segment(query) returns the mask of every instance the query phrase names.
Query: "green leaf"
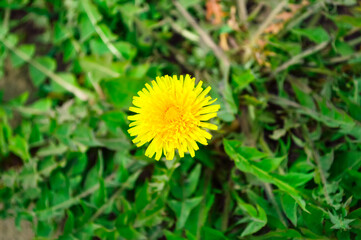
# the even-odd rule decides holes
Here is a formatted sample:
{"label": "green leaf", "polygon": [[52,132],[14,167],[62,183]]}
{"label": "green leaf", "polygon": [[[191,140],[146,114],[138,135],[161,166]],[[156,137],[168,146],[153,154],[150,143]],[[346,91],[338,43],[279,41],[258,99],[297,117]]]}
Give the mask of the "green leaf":
{"label": "green leaf", "polygon": [[334,152],[332,151],[328,152],[330,153],[324,154],[326,155],[320,157],[321,169],[319,170],[323,172],[325,177],[328,178],[329,174],[329,171],[331,167],[334,160]]}
{"label": "green leaf", "polygon": [[68,61],[76,56],[76,49],[74,41],[75,40],[69,39],[65,41],[63,45],[63,58],[65,62]]}
{"label": "green leaf", "polygon": [[48,222],[42,221],[38,221],[36,231],[36,235],[42,237],[48,237],[51,233],[53,230],[53,225]]}
{"label": "green leaf", "polygon": [[64,228],[64,234],[71,234],[74,228],[74,217],[73,213],[69,210],[67,212],[67,217]]}
{"label": "green leaf", "polygon": [[292,56],[295,56],[299,54],[302,50],[301,44],[297,42],[291,42],[279,41],[275,39],[271,39],[269,40],[272,45],[273,46],[282,50],[288,53]]}
{"label": "green leaf", "polygon": [[[348,56],[354,53],[355,51],[352,46],[351,47],[348,43],[341,41],[335,41],[335,50],[342,56]],[[361,22],[361,19],[360,20]]]}
{"label": "green leaf", "polygon": [[255,76],[253,74],[251,70],[247,70],[240,74],[233,74],[232,76],[232,80],[235,86],[235,90],[238,91],[240,91],[247,87],[247,86],[255,80]]}
{"label": "green leaf", "polygon": [[312,96],[308,93],[295,84],[292,84],[293,89],[300,104],[308,108],[312,109],[316,109]]}
{"label": "green leaf", "polygon": [[302,186],[309,181],[314,178],[314,173],[312,172],[310,173],[289,173],[284,175],[280,175],[277,177],[285,182],[286,182],[292,186],[297,187]]}
{"label": "green leaf", "polygon": [[75,176],[79,174],[83,173],[84,169],[85,170],[87,163],[88,160],[86,155],[81,153],[76,156],[74,161],[72,161],[72,168],[70,172],[72,176]]}
{"label": "green leaf", "polygon": [[22,137],[18,135],[12,137],[9,142],[9,150],[19,157],[25,162],[29,161],[31,157],[30,156],[29,151],[29,147],[27,141]]}
{"label": "green leaf", "polygon": [[104,179],[101,177],[99,177],[99,182],[98,180],[99,187],[97,191],[95,191],[91,198],[91,200],[95,205],[95,206],[99,207],[103,206],[103,205],[107,200],[107,192],[105,186]]}
{"label": "green leaf", "polygon": [[54,43],[59,43],[63,41],[68,38],[69,38],[70,34],[69,29],[67,29],[67,27],[62,25],[60,21],[56,21],[54,27]]}
{"label": "green leaf", "polygon": [[129,3],[125,3],[120,6],[119,9],[125,22],[125,23],[129,30],[133,31],[133,26],[134,20],[137,16],[137,11],[138,13],[139,8],[137,5]]}
{"label": "green leaf", "polygon": [[[79,86],[76,80],[76,78],[73,74],[69,73],[58,73],[58,75],[62,80],[68,84],[72,85],[74,87],[78,88]],[[52,81],[51,83],[52,91],[60,93],[64,93],[68,92],[65,88],[57,83],[58,82]]]}
{"label": "green leaf", "polygon": [[355,151],[343,151],[335,152],[335,154],[334,163],[332,164],[330,172],[331,172],[331,177],[336,179],[337,180],[341,178],[350,170],[354,169],[358,169],[361,164],[361,151],[357,151],[353,150]]}
{"label": "green leaf", "polygon": [[37,152],[36,155],[40,157],[50,156],[55,155],[53,156],[60,155],[61,155],[68,150],[68,147],[62,144],[57,145],[53,145],[53,144],[48,146],[40,148]]}
{"label": "green leaf", "polygon": [[104,55],[109,54],[109,50],[106,44],[98,37],[93,37],[90,41],[90,46],[91,52],[95,55]]}
{"label": "green leaf", "polygon": [[256,166],[250,161],[249,161],[237,152],[242,151],[242,147],[239,147],[241,142],[236,141],[232,141],[224,139],[224,145],[226,153],[234,160],[237,168],[242,171],[253,174],[255,176],[260,180],[266,182],[274,184],[283,191],[293,197],[299,205],[304,211],[307,211],[305,207],[306,204],[304,199],[302,198],[300,194],[294,187],[270,174],[260,168]]}
{"label": "green leaf", "polygon": [[323,229],[323,219],[324,221],[323,212],[319,209],[315,207],[311,206],[307,209],[309,210],[308,214],[307,212],[302,212],[303,222],[308,229],[317,234],[322,235]]}
{"label": "green leaf", "polygon": [[56,173],[53,173],[50,178],[50,184],[52,189],[55,190],[60,190],[66,188],[66,178],[63,173],[59,172],[61,171],[56,171]]}
{"label": "green leaf", "polygon": [[254,162],[254,165],[268,172],[272,172],[277,169],[282,162],[285,158],[286,157],[277,157],[273,158],[266,158],[262,160],[259,162]]}
{"label": "green leaf", "polygon": [[[331,104],[332,103],[327,102],[323,99],[316,102],[319,107],[321,111],[317,111],[304,107],[298,107],[295,111],[299,113],[310,117],[317,121],[322,123],[329,127],[334,128],[338,128],[338,131],[343,134],[348,134],[355,137],[359,142],[361,139],[361,128],[358,126],[361,124],[356,121],[346,113],[340,110]],[[287,100],[283,98],[277,99],[277,103],[282,106],[289,108],[289,104],[287,104]]]}
{"label": "green leaf", "polygon": [[[29,68],[29,73],[32,80],[35,86],[39,87],[45,80],[47,76],[36,68],[34,66],[30,65]],[[43,66],[52,72],[56,70],[56,64],[55,60],[49,57],[46,56],[44,57],[35,58],[34,61]]]}
{"label": "green leaf", "polygon": [[114,104],[115,106],[124,108],[128,108],[131,104],[132,99],[128,96],[133,96],[144,87],[145,83],[144,79],[135,79],[123,77],[115,80],[105,81],[104,80],[101,84],[110,102]]}
{"label": "green leaf", "polygon": [[133,45],[127,42],[123,42],[117,41],[119,42],[114,43],[114,45],[116,48],[121,54],[125,59],[130,60],[131,60],[136,56],[137,50]]}
{"label": "green leaf", "polygon": [[142,187],[138,188],[139,190],[136,194],[136,199],[135,204],[137,212],[139,212],[143,209],[144,209],[147,204],[149,203],[148,186],[148,182],[146,182]]}
{"label": "green leaf", "polygon": [[133,78],[140,79],[145,77],[150,67],[151,66],[147,63],[143,64],[141,64],[134,66],[128,71],[127,72],[127,76]]}
{"label": "green leaf", "polygon": [[39,174],[37,173],[34,164],[35,166],[35,162],[31,161],[26,163],[25,164],[22,169],[20,174],[18,175],[18,179],[21,183],[22,188],[25,189],[34,189],[38,187],[37,185],[39,180],[40,180]]}
{"label": "green leaf", "polygon": [[170,207],[175,213],[177,218],[176,229],[182,229],[192,209],[194,209],[201,202],[203,197],[194,197],[194,198],[183,200],[182,201],[170,200],[169,199],[168,204]]}
{"label": "green leaf", "polygon": [[297,203],[293,198],[286,194],[283,194],[282,197],[282,207],[284,211],[284,212],[288,218],[292,223],[295,226],[297,226]]}
{"label": "green leaf", "polygon": [[[34,45],[24,44],[25,45],[21,45],[18,49],[20,51],[29,59],[31,59],[35,52],[35,47]],[[17,68],[24,64],[26,62],[25,59],[24,59],[20,57],[16,54],[15,53],[11,53],[10,57],[13,67]]]}
{"label": "green leaf", "polygon": [[128,129],[128,125],[126,122],[126,118],[127,118],[126,114],[122,111],[112,111],[110,112],[105,112],[101,117],[101,118],[105,123],[110,131],[114,133],[118,132],[117,131],[117,128],[122,128],[127,130]]}
{"label": "green leaf", "polygon": [[108,26],[104,24],[98,24],[98,26],[102,33],[108,41],[112,42],[116,40],[117,39],[117,35],[112,33]]}
{"label": "green leaf", "polygon": [[117,230],[120,236],[121,236],[125,239],[134,240],[146,240],[147,238],[137,231],[131,226],[125,226],[127,227],[123,227],[117,228]]}
{"label": "green leaf", "polygon": [[221,232],[215,229],[213,229],[209,227],[203,227],[202,230],[202,239],[213,240],[227,240],[228,238]]}
{"label": "green leaf", "polygon": [[232,192],[232,194],[236,200],[237,202],[237,206],[244,212],[248,214],[250,218],[250,222],[247,226],[243,231],[241,235],[241,237],[245,236],[250,235],[258,231],[262,228],[267,224],[267,216],[263,208],[256,204],[256,208],[254,207],[250,204],[246,203],[240,198],[236,192]]}
{"label": "green leaf", "polygon": [[79,25],[80,37],[80,41],[83,42],[87,40],[87,39],[91,37],[91,35],[95,33],[95,30],[90,20],[86,14],[81,14],[80,16]]}
{"label": "green leaf", "polygon": [[95,23],[99,22],[102,18],[102,16],[99,12],[97,8],[88,0],[81,0],[81,5],[83,8],[86,14],[89,18],[91,22],[91,23]]}
{"label": "green leaf", "polygon": [[352,6],[357,4],[357,0],[333,0],[332,3],[336,5],[347,6]]}
{"label": "green leaf", "polygon": [[113,42],[117,37],[117,35],[112,33],[108,26],[104,24],[102,24],[98,25],[98,23],[102,17],[96,7],[88,0],[82,0],[81,2],[84,10],[99,37],[107,47],[109,51],[110,52],[119,59],[123,59],[124,57],[122,54],[113,43]]}
{"label": "green leaf", "polygon": [[95,166],[88,171],[87,174],[86,179],[85,177],[84,189],[88,189],[99,183],[99,179],[102,175],[103,169],[103,163],[102,158],[99,158]]}
{"label": "green leaf", "polygon": [[187,198],[191,196],[193,194],[197,187],[201,172],[201,164],[197,164],[194,168],[189,174],[189,176],[186,181],[184,187],[184,193],[185,198]]}
{"label": "green leaf", "polygon": [[19,40],[19,37],[15,34],[8,34],[6,37],[6,39],[10,45],[10,47],[14,47],[18,44]]}
{"label": "green leaf", "polygon": [[79,59],[79,62],[83,70],[83,71],[93,74],[91,75],[97,79],[114,78],[119,78],[120,74],[124,72],[125,65],[123,63],[117,62],[118,63],[109,62],[109,64],[104,64],[105,59],[85,56]]}
{"label": "green leaf", "polygon": [[342,217],[335,214],[333,214],[330,212],[328,212],[328,214],[333,225],[331,228],[334,229],[341,229],[345,231],[345,230],[349,230],[350,228],[349,224],[355,220],[357,219],[352,219],[342,218]]}
{"label": "green leaf", "polygon": [[249,223],[242,233],[241,236],[242,237],[253,234],[253,233],[258,232],[261,228],[265,227],[264,226],[267,222],[266,214],[262,208],[257,205],[257,208],[260,214],[260,218],[258,219],[252,219],[253,221]]}
{"label": "green leaf", "polygon": [[72,138],[73,141],[89,147],[101,146],[102,144],[95,138],[94,133],[90,127],[83,125],[79,126],[78,126],[73,133]]}
{"label": "green leaf", "polygon": [[[185,227],[189,232],[197,236],[199,236],[202,225],[203,226],[206,224],[208,215],[212,207],[215,200],[215,195],[213,194],[207,193],[207,194],[204,198],[203,202],[197,206],[194,210],[192,210],[186,222]],[[211,188],[211,185],[208,185],[208,193]]]}
{"label": "green leaf", "polygon": [[[337,23],[341,22],[346,23],[354,27],[361,27],[361,17],[358,17],[346,15],[338,15],[334,17],[334,21]],[[357,1],[355,0],[350,0],[355,2]]]}
{"label": "green leaf", "polygon": [[304,36],[308,38],[312,41],[319,44],[330,40],[330,36],[329,35],[325,30],[324,28],[320,27],[316,27],[316,28],[298,29],[293,29],[292,32],[295,32],[293,33],[298,34]]}
{"label": "green leaf", "polygon": [[10,139],[12,134],[12,130],[6,118],[4,119],[1,118],[1,108],[0,111],[0,154],[5,155],[7,154],[8,150],[8,139]]}
{"label": "green leaf", "polygon": [[219,109],[218,115],[221,119],[227,122],[231,122],[235,119],[234,114],[236,114],[238,112],[238,108],[235,101],[230,84],[227,84],[225,87],[223,94],[223,101],[218,102],[221,106],[220,111]]}
{"label": "green leaf", "polygon": [[201,0],[181,0],[179,1],[181,5],[185,8],[188,8],[201,3]]}
{"label": "green leaf", "polygon": [[241,155],[246,159],[251,161],[258,160],[264,158],[268,156],[268,154],[261,152],[255,148],[253,147],[252,147],[241,146],[237,148],[237,153]]}
{"label": "green leaf", "polygon": [[165,229],[164,234],[167,240],[184,240],[186,239],[178,235],[167,230],[166,231]]}

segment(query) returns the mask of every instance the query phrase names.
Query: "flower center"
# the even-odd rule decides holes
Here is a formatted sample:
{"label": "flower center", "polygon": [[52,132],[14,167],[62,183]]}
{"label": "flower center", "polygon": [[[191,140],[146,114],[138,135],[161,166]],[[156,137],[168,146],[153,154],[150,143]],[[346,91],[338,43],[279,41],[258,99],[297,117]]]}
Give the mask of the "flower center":
{"label": "flower center", "polygon": [[181,114],[178,108],[174,106],[172,106],[168,108],[165,113],[164,118],[165,120],[169,122],[173,122],[177,120],[181,117]]}

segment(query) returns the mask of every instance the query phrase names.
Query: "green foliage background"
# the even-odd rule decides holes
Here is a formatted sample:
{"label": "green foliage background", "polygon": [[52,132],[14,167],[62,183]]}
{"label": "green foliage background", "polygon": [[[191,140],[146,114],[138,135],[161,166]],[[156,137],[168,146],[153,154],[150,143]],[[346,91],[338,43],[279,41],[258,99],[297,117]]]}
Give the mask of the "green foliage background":
{"label": "green foliage background", "polygon": [[[304,6],[299,1],[223,0],[220,5],[224,13],[221,24],[213,24],[206,17],[206,3],[199,0],[51,0],[2,0],[0,4],[0,78],[9,82],[19,79],[8,79],[12,72],[18,71],[31,82],[32,88],[20,95],[7,99],[8,84],[1,91],[0,118],[0,214],[2,218],[14,217],[17,225],[23,220],[32,222],[35,239],[207,239],[361,239],[361,176],[360,172],[361,160],[361,87],[361,5],[355,0],[311,0]],[[144,156],[145,148],[135,148],[127,132],[128,126],[127,114],[132,98],[146,83],[159,75],[190,74],[212,86],[212,93],[222,108],[215,123],[220,126],[209,145],[196,152],[196,157],[157,162]],[[267,33],[266,28],[281,21],[277,16],[282,13],[292,13],[279,30]],[[217,44],[224,35],[228,38],[229,50],[223,51]],[[242,19],[241,9],[248,11],[248,18]],[[292,12],[292,4],[300,7]],[[232,18],[237,27],[229,23]],[[232,8],[238,10],[232,16]]]}

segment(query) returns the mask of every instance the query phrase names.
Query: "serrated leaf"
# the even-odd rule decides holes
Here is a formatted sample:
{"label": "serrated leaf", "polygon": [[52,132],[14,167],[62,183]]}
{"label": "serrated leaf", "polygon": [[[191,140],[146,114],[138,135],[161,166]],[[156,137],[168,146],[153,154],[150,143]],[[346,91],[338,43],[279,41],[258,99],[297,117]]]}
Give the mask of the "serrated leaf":
{"label": "serrated leaf", "polygon": [[334,229],[341,229],[345,231],[345,230],[349,230],[350,228],[349,224],[355,220],[357,219],[352,219],[342,218],[342,217],[335,214],[333,214],[330,212],[328,212],[328,214],[333,225],[331,228]]}
{"label": "serrated leaf", "polygon": [[252,164],[252,162],[245,159],[242,155],[238,154],[239,147],[241,142],[236,141],[232,141],[224,139],[224,145],[226,153],[234,160],[237,168],[242,171],[253,174],[255,176],[260,180],[266,182],[275,184],[278,187],[283,191],[288,194],[295,199],[301,208],[305,211],[307,211],[305,207],[306,205],[305,201],[297,190],[286,182],[270,174],[258,167]]}

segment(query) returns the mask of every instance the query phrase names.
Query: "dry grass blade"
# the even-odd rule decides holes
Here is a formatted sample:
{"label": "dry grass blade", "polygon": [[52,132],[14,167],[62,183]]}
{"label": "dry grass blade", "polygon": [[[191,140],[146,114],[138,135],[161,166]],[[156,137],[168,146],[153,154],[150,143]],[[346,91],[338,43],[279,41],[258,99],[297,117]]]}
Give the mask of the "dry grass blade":
{"label": "dry grass blade", "polygon": [[196,31],[207,46],[212,49],[212,50],[220,62],[226,79],[228,79],[228,70],[230,66],[230,62],[228,58],[222,50],[213,40],[206,31],[203,30],[196,21],[184,7],[176,0],[172,1],[176,7],[181,14],[187,21]]}
{"label": "dry grass blade", "polygon": [[237,0],[237,3],[239,16],[241,23],[247,25],[247,21],[248,15],[246,6],[247,2],[247,0]]}

